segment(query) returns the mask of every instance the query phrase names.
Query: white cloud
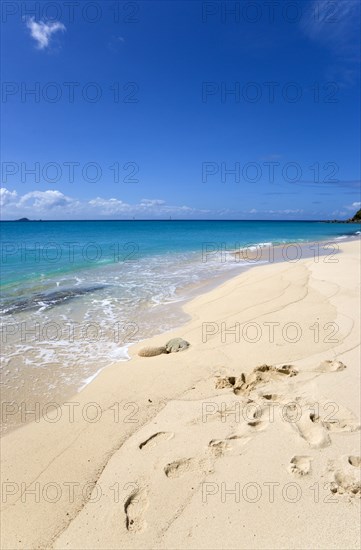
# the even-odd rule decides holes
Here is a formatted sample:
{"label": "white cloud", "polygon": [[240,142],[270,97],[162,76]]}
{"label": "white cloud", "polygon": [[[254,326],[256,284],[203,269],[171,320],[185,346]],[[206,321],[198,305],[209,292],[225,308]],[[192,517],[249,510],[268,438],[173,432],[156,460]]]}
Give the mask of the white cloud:
{"label": "white cloud", "polygon": [[58,190],[49,190],[43,191],[35,190],[20,196],[14,191],[3,188],[0,194],[1,205],[3,203],[2,215],[4,219],[12,219],[22,217],[28,217],[32,219],[91,219],[100,218],[105,219],[124,218],[128,219],[133,217],[146,218],[191,217],[203,216],[211,211],[203,209],[196,209],[185,205],[177,206],[169,205],[164,200],[143,198],[140,202],[133,204],[127,203],[117,198],[107,198],[99,197],[81,201],[75,198],[67,196]]}
{"label": "white cloud", "polygon": [[359,40],[360,8],[360,0],[340,0],[336,1],[324,0],[312,0],[312,2],[306,3],[303,17],[300,24],[303,32],[309,39],[328,49],[332,54],[332,58],[325,67],[324,76],[327,80],[337,82],[338,86],[343,88],[354,85],[357,81],[359,72],[358,64],[360,59]]}
{"label": "white cloud", "polygon": [[0,188],[0,206],[4,206],[12,202],[15,202],[17,197],[17,192],[15,191],[10,191],[5,188]]}
{"label": "white cloud", "polygon": [[285,209],[283,210],[269,210],[265,211],[265,213],[274,214],[284,214],[288,215],[293,214],[301,214],[305,211],[302,209]]}
{"label": "white cloud", "polygon": [[35,210],[45,210],[52,209],[69,205],[75,201],[59,191],[55,190],[48,190],[46,191],[36,191],[30,192],[22,196],[19,201],[19,206],[24,206],[27,208],[31,207]]}
{"label": "white cloud", "polygon": [[304,16],[301,20],[301,26],[304,31],[310,38],[324,41],[335,46],[348,41],[351,38],[349,33],[358,28],[357,14],[358,15],[359,0],[347,0],[330,2],[330,0],[313,0],[309,5],[307,10],[304,11]]}
{"label": "white cloud", "polygon": [[345,208],[349,210],[353,210],[352,211],[360,209],[361,205],[361,202],[353,202],[352,204],[344,207]]}
{"label": "white cloud", "polygon": [[165,202],[164,200],[156,199],[142,199],[141,201],[141,205],[147,206],[147,207],[163,205],[165,204]]}
{"label": "white cloud", "polygon": [[186,205],[176,205],[168,204],[165,200],[157,198],[144,198],[134,203],[129,203],[115,197],[107,198],[98,196],[94,198],[80,199],[66,195],[59,190],[31,191],[21,195],[14,190],[3,188],[0,192],[1,215],[3,219],[17,219],[23,217],[27,217],[31,219],[55,220],[80,219],[171,219],[302,219],[308,219],[316,216],[328,219],[334,216],[343,216],[348,217],[346,209],[355,212],[361,205],[358,201],[340,211],[330,213],[330,211],[318,212],[300,208],[271,209],[241,208],[212,209],[196,208]]}
{"label": "white cloud", "polygon": [[64,32],[66,29],[65,25],[58,21],[41,22],[36,22],[34,17],[30,17],[26,19],[26,25],[29,30],[32,37],[36,41],[38,49],[46,49],[49,45],[50,39],[53,34],[59,31]]}
{"label": "white cloud", "polygon": [[102,215],[114,215],[129,212],[129,205],[120,200],[114,198],[106,199],[99,197],[96,198],[91,200],[87,203],[91,206],[90,207],[97,211]]}

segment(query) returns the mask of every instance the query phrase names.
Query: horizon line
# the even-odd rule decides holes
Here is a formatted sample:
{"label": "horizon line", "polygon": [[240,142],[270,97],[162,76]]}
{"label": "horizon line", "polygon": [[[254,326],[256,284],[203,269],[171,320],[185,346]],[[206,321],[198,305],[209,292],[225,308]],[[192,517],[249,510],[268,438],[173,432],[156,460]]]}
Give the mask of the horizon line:
{"label": "horizon line", "polygon": [[[307,219],[263,219],[216,219],[212,218],[202,219],[184,219],[180,218],[168,219],[163,218],[157,219],[80,219],[34,219],[22,218],[9,220],[0,219],[0,222],[10,223],[17,222],[71,222],[174,222],[180,221],[185,222],[205,222],[209,221],[216,222],[232,222],[236,221],[243,222],[260,222],[264,221],[275,222],[327,222],[342,223],[349,220],[349,219]],[[351,223],[361,223],[356,221]]]}

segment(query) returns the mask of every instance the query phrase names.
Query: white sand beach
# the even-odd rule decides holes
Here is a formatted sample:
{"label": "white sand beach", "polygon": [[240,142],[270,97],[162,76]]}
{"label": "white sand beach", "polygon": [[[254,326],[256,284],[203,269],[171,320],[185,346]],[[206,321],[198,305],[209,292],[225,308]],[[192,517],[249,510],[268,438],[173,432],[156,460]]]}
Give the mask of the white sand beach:
{"label": "white sand beach", "polygon": [[[1,439],[2,455],[2,549],[213,549],[360,548],[360,536],[360,240],[340,244],[341,253],[328,263],[322,257],[255,267],[187,303],[184,310],[192,319],[179,329],[130,347],[131,360],[110,366],[58,411],[50,410],[42,420],[21,426]],[[144,345],[160,346],[173,337],[182,337],[192,345],[186,351],[146,358],[136,355]]]}

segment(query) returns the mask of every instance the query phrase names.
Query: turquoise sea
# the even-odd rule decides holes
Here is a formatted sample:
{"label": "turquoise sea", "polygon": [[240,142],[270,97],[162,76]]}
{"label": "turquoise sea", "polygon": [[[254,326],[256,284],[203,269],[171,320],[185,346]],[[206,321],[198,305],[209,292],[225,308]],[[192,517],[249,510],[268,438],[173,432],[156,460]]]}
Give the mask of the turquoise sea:
{"label": "turquoise sea", "polygon": [[185,318],[178,305],[209,282],[239,273],[245,268],[266,262],[267,256],[258,257],[254,253],[239,260],[230,252],[244,248],[250,251],[267,250],[278,244],[283,245],[287,258],[296,258],[299,248],[286,244],[320,241],[339,242],[347,238],[359,238],[360,224],[309,222],[232,221],[56,221],[52,222],[1,222],[1,296],[2,348],[5,353],[2,363],[3,396],[11,401],[31,392],[34,398],[41,400],[62,400],[66,394],[71,395],[95,376],[97,372],[113,361],[127,359],[127,349],[132,343],[181,324]]}
{"label": "turquoise sea", "polygon": [[156,257],[176,261],[204,250],[207,243],[214,243],[216,247],[223,243],[229,250],[242,246],[249,246],[261,243],[284,243],[335,239],[355,234],[360,228],[359,224],[346,224],[315,222],[261,221],[63,221],[51,222],[1,222],[2,258],[2,282],[5,286],[22,283],[30,283],[40,279],[61,277],[84,270],[96,269],[106,264],[117,263],[119,267],[126,263],[136,262],[141,265]]}

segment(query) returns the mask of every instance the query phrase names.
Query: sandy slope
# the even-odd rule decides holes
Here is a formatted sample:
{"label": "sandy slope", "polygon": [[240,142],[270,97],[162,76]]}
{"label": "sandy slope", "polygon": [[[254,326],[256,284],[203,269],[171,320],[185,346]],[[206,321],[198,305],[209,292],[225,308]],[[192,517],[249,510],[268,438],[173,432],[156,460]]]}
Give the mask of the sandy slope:
{"label": "sandy slope", "polygon": [[[171,336],[180,336],[191,342],[191,348],[182,353],[149,358],[135,357],[140,345],[132,347],[133,360],[110,367],[60,411],[61,418],[31,423],[7,435],[2,441],[2,548],[114,549],[149,548],[179,549],[186,548],[358,548],[360,543],[359,513],[360,495],[360,436],[359,425],[360,391],[359,242],[344,243],[336,263],[311,260],[257,267],[189,303],[185,308],[193,320],[176,332],[154,338],[148,344],[161,345]],[[35,491],[21,496],[21,484]],[[231,328],[238,330],[239,342],[231,332]]]}

